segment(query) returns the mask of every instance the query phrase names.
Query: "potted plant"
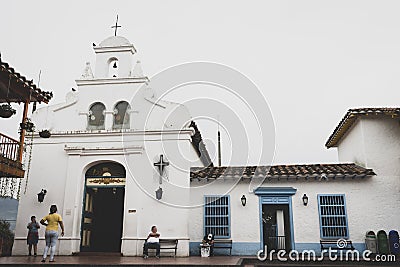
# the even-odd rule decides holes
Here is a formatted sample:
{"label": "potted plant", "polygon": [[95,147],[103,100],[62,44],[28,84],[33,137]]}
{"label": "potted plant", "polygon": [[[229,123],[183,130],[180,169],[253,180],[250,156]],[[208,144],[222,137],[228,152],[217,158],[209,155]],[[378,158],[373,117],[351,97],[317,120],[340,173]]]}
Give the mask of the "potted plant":
{"label": "potted plant", "polygon": [[16,110],[12,108],[10,104],[4,104],[0,106],[0,117],[5,118],[10,118],[12,115],[16,114]]}
{"label": "potted plant", "polygon": [[39,136],[43,138],[49,138],[51,135],[50,131],[46,129],[43,130],[39,132]]}
{"label": "potted plant", "polygon": [[22,130],[26,130],[28,132],[33,132],[34,130],[34,125],[29,118],[26,118],[24,122],[22,123],[20,123],[20,127]]}

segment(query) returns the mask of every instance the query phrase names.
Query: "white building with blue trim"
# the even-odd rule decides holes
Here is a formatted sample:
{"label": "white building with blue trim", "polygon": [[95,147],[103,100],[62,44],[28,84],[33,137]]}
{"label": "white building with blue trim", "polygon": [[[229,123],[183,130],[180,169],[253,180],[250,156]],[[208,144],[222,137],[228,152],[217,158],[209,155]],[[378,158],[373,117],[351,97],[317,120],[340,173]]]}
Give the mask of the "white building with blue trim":
{"label": "white building with blue trim", "polygon": [[[400,230],[400,213],[397,207],[400,205],[400,145],[399,108],[362,108],[349,110],[326,143],[327,148],[337,147],[339,160],[347,163],[330,164],[284,165],[261,166],[191,168],[191,188],[204,188],[208,183],[207,194],[218,195],[219,188],[228,182],[236,184],[224,197],[229,201],[229,208],[222,214],[217,212],[217,218],[226,216],[230,220],[207,220],[207,208],[200,207],[192,210],[190,216],[191,254],[198,253],[198,241],[204,233],[215,227],[214,233],[223,225],[227,230],[220,238],[232,239],[232,255],[254,255],[266,245],[270,249],[296,250],[300,252],[304,250],[312,250],[321,253],[320,241],[344,239],[356,249],[361,252],[365,250],[365,233],[371,230],[375,232],[381,231]],[[191,198],[200,199],[206,194],[200,191],[191,194]],[[241,199],[246,197],[246,204],[242,206]]]}
{"label": "white building with blue trim", "polygon": [[[327,147],[337,147],[341,164],[277,165],[271,166],[217,167],[213,165],[202,141],[201,134],[185,106],[175,103],[157,100],[149,79],[143,73],[134,47],[125,37],[111,36],[93,48],[96,55],[96,68],[94,72],[88,63],[82,75],[76,82],[77,88],[66,96],[66,102],[38,109],[31,118],[37,129],[49,129],[52,135],[47,140],[33,134],[33,148],[27,151],[32,157],[31,166],[25,177],[19,207],[13,251],[14,255],[26,255],[26,223],[33,214],[39,218],[47,214],[50,204],[57,204],[66,228],[65,236],[60,239],[57,254],[64,255],[86,252],[119,252],[127,256],[141,256],[144,241],[152,225],[157,225],[162,238],[178,240],[177,256],[199,255],[199,243],[207,233],[212,233],[223,248],[215,249],[215,254],[254,255],[267,244],[269,248],[292,250],[320,249],[319,240],[344,238],[352,241],[357,250],[364,250],[364,236],[366,231],[399,229],[400,215],[398,211],[400,204],[400,144],[399,109],[368,109],[350,110],[327,142]],[[37,202],[37,194],[46,188],[47,193],[42,203]],[[44,229],[40,229],[39,252],[44,245]]]}

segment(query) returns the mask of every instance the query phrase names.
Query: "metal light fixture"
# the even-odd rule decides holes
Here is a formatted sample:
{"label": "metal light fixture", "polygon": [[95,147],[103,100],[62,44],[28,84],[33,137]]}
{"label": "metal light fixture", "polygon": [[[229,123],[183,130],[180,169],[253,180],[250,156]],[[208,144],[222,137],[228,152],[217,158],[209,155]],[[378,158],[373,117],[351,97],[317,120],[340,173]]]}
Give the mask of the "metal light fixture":
{"label": "metal light fixture", "polygon": [[160,187],[155,191],[156,195],[156,199],[159,200],[162,198],[163,191],[161,187]]}
{"label": "metal light fixture", "polygon": [[242,206],[245,206],[247,201],[246,197],[247,196],[243,195],[242,194],[241,201]]}
{"label": "metal light fixture", "polygon": [[304,206],[307,206],[308,204],[308,197],[305,193],[302,198],[302,199]]}
{"label": "metal light fixture", "polygon": [[47,192],[47,191],[46,189],[42,189],[40,193],[36,194],[38,195],[38,202],[41,203],[44,201],[44,198]]}
{"label": "metal light fixture", "polygon": [[113,68],[117,68],[117,63],[115,62],[114,61]]}

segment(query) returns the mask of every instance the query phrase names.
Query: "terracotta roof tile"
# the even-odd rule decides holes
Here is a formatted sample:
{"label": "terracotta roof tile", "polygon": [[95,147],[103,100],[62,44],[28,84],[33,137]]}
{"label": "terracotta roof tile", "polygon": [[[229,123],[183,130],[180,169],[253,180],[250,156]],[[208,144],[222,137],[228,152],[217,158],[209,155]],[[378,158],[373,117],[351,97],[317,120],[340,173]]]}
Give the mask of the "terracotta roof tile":
{"label": "terracotta roof tile", "polygon": [[333,178],[363,177],[376,175],[372,169],[368,169],[357,165],[353,163],[343,163],[339,164],[316,164],[294,165],[283,165],[261,166],[248,166],[198,167],[191,167],[190,179],[200,179],[235,178],[251,179],[252,178],[302,178],[300,177],[309,178],[319,178],[325,176],[328,178],[332,177]]}
{"label": "terracotta roof tile", "polygon": [[3,96],[4,95],[0,94],[0,102],[24,102],[24,100],[36,101],[41,102],[48,103],[53,96],[53,92],[49,92],[43,91],[34,84],[33,80],[29,80],[24,76],[19,73],[7,63],[1,60],[1,54],[0,57],[0,81],[7,85],[10,81],[10,89],[15,90],[20,90],[26,97],[31,99],[24,99],[21,95],[17,94],[17,98],[9,96],[13,99],[6,99],[8,96],[5,95],[3,100]]}
{"label": "terracotta roof tile", "polygon": [[357,120],[359,118],[362,116],[389,116],[393,118],[397,118],[400,113],[400,108],[392,108],[384,107],[380,108],[359,108],[349,109],[338,125],[328,139],[325,145],[328,148],[332,147],[336,147],[341,139]]}

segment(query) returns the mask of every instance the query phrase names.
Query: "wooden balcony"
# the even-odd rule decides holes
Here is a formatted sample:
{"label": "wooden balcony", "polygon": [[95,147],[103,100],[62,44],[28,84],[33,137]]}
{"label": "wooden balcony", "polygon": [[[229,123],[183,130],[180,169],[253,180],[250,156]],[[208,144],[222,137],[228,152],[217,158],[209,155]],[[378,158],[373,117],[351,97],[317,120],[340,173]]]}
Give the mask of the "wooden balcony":
{"label": "wooden balcony", "polygon": [[0,134],[0,177],[7,177],[24,178],[24,170],[23,170],[19,155],[19,142],[16,140],[1,133]]}

